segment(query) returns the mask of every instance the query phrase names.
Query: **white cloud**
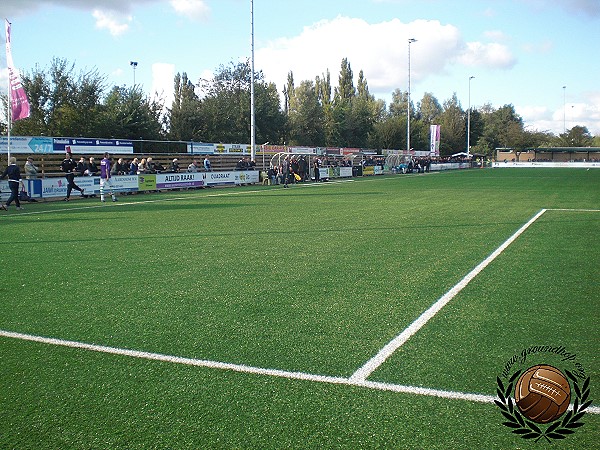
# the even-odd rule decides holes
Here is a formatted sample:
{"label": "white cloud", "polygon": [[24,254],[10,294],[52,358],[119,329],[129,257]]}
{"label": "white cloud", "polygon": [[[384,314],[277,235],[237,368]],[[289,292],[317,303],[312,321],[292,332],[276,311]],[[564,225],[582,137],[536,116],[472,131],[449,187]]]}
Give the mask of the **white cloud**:
{"label": "white cloud", "polygon": [[547,54],[551,52],[554,48],[554,44],[551,40],[547,39],[540,42],[532,43],[525,43],[522,47],[525,52],[532,54]]}
{"label": "white cloud", "polygon": [[[108,30],[115,37],[128,31],[132,11],[138,7],[154,3],[167,3],[167,0],[97,0],[92,1],[78,0],[62,0],[58,2],[54,0],[2,0],[0,7],[0,16],[11,18],[31,13],[41,8],[59,5],[63,7],[90,12],[96,20],[96,28]],[[201,20],[206,19],[210,11],[206,0],[168,0],[175,12],[193,20]]]}
{"label": "white cloud", "polygon": [[177,13],[183,16],[191,18],[195,20],[205,20],[208,16],[210,12],[210,9],[204,0],[171,0],[170,3]]}
{"label": "white cloud", "polygon": [[509,39],[508,38],[504,32],[499,30],[490,30],[485,32],[484,31],[484,36],[490,40],[495,42],[502,41],[506,41]]}
{"label": "white cloud", "polygon": [[564,129],[570,129],[576,126],[585,126],[592,135],[600,135],[600,91],[585,94],[586,102],[581,102],[567,103],[566,105],[554,110],[540,106],[516,106],[515,110],[533,130],[544,131],[549,131],[557,135],[563,133]]}
{"label": "white cloud", "polygon": [[152,66],[152,85],[151,90],[152,94],[155,98],[159,98],[163,100],[166,107],[170,108],[174,99],[174,87],[173,82],[175,75],[175,65],[167,63],[154,63]]}
{"label": "white cloud", "polygon": [[480,42],[468,42],[464,51],[459,57],[459,61],[463,64],[467,66],[506,69],[511,68],[515,65],[516,61],[514,56],[506,45],[495,43],[484,44]]}
{"label": "white cloud", "polygon": [[96,21],[96,27],[99,29],[107,29],[112,36],[119,36],[126,32],[129,28],[129,24],[132,20],[132,17],[113,11],[94,10],[92,14]]}
{"label": "white cloud", "polygon": [[324,20],[304,29],[300,35],[271,42],[256,52],[256,66],[265,73],[267,79],[275,81],[281,90],[285,84],[288,71],[292,71],[297,85],[304,80],[311,80],[329,70],[332,78],[332,85],[336,85],[342,59],[347,58],[356,77],[362,68],[372,93],[382,92],[389,93],[395,88],[407,85],[408,38],[418,39],[411,47],[411,79],[415,81],[424,79],[432,74],[442,72],[459,57],[464,46],[458,29],[451,25],[442,25],[437,21],[419,20],[406,24],[397,19],[375,24],[370,24],[360,19],[339,16],[332,20]]}

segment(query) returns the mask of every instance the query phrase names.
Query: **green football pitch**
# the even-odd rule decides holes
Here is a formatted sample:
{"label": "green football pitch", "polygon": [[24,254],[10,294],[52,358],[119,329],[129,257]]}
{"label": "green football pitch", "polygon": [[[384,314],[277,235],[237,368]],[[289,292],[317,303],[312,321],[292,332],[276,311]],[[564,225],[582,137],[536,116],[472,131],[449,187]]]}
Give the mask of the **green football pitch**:
{"label": "green football pitch", "polygon": [[[26,210],[1,213],[0,286],[0,449],[261,448],[393,448],[420,449],[600,448],[600,339],[600,170],[552,169],[487,169],[438,173],[376,177],[292,186],[247,186],[120,196],[118,203],[100,203],[98,199],[25,204]],[[498,383],[506,387],[512,374],[538,364],[547,364],[573,375],[570,400],[591,399],[579,423],[552,437],[544,424],[534,439],[515,433],[496,404]]]}

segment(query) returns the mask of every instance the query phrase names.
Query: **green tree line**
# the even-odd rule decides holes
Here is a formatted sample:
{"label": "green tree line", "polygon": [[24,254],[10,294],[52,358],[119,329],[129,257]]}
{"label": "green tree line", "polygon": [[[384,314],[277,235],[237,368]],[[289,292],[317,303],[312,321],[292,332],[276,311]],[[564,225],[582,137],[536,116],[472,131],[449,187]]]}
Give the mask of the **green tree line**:
{"label": "green tree line", "polygon": [[[216,69],[212,79],[193,82],[186,73],[178,73],[174,79],[174,100],[170,106],[158,97],[145,95],[138,86],[107,86],[106,77],[95,70],[77,71],[74,64],[55,57],[48,68],[35,67],[32,71],[23,74],[23,83],[31,105],[31,117],[13,123],[12,135],[45,136],[100,137],[138,140],[248,143],[250,139],[250,108],[251,74],[249,61],[221,65]],[[263,143],[327,147],[344,147],[374,149],[405,149],[407,136],[407,92],[396,88],[389,104],[371,95],[365,74],[360,70],[356,79],[348,59],[342,59],[337,86],[333,88],[329,71],[309,80],[296,81],[290,71],[281,98],[275,84],[266,80],[262,72],[255,73],[255,97],[256,143]],[[470,108],[470,133],[471,152],[492,156],[497,147],[521,149],[532,147],[584,147],[600,143],[598,137],[594,138],[586,127],[576,126],[557,136],[547,131],[528,130],[511,104],[496,108],[488,103],[478,108]],[[430,124],[441,125],[442,135],[440,153],[446,155],[466,150],[467,134],[467,115],[456,95],[441,102],[431,93],[425,93],[415,106],[412,98],[410,112],[411,147],[417,150],[428,150]],[[5,121],[1,132],[6,133]]]}

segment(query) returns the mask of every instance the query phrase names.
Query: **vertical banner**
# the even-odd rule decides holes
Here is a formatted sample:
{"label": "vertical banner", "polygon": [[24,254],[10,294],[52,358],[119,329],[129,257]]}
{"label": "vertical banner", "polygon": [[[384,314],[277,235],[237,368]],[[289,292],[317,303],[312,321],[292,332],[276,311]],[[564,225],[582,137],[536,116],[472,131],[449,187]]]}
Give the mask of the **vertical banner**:
{"label": "vertical banner", "polygon": [[11,28],[11,24],[7,19],[5,24],[6,34],[6,52],[7,66],[9,78],[9,98],[11,113],[11,119],[14,121],[27,118],[30,114],[30,106],[24,89],[22,85],[21,78],[18,70],[14,65],[12,57],[10,32]]}
{"label": "vertical banner", "polygon": [[439,156],[440,148],[440,139],[441,125],[430,125],[430,156]]}

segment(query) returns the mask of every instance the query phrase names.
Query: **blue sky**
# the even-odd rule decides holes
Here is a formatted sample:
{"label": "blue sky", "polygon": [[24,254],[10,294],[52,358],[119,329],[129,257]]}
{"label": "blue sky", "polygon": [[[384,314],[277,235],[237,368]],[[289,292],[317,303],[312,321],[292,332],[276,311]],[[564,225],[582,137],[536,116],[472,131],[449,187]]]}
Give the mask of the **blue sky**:
{"label": "blue sky", "polygon": [[[336,85],[342,58],[347,57],[356,76],[362,68],[374,95],[389,102],[393,89],[406,90],[408,85],[408,38],[418,39],[411,47],[411,95],[416,104],[429,91],[442,103],[455,93],[465,110],[469,102],[469,76],[475,76],[471,81],[471,106],[478,107],[488,103],[495,107],[512,104],[530,129],[545,130],[560,133],[576,125],[586,126],[593,134],[600,135],[600,0],[301,0],[254,0],[256,69],[261,71],[282,90],[289,70],[293,71],[296,84],[330,70],[332,81]],[[138,61],[134,79],[149,95],[157,91],[170,102],[175,72],[186,72],[192,81],[209,77],[219,65],[250,57],[250,0],[2,0],[0,14],[12,22],[12,49],[14,62],[21,71],[28,72],[36,66],[49,67],[53,57],[65,58],[80,70],[98,69],[110,85],[132,85],[134,73],[129,61]],[[1,51],[0,87],[6,86],[5,56]]]}

